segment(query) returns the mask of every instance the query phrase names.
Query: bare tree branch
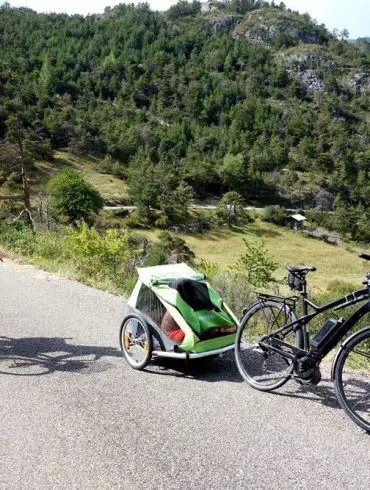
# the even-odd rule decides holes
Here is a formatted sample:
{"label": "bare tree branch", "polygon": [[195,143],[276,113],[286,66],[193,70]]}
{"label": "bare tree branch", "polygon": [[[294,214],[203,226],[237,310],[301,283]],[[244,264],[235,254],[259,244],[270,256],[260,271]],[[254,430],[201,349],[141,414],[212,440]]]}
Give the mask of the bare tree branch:
{"label": "bare tree branch", "polygon": [[23,214],[27,213],[31,224],[32,226],[33,231],[35,231],[36,226],[34,220],[33,220],[31,212],[26,208],[24,208],[18,216],[14,219],[13,219],[12,223],[13,223],[17,221],[21,218]]}

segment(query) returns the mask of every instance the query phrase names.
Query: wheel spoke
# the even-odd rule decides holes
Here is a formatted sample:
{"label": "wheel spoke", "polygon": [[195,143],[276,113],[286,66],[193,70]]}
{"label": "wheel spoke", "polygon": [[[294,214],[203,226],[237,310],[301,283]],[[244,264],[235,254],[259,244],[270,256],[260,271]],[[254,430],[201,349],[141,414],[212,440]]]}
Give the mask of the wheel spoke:
{"label": "wheel spoke", "polygon": [[354,422],[365,430],[370,431],[370,327],[358,333],[345,347],[339,357],[335,373],[335,387],[338,400],[344,410]]}
{"label": "wheel spoke", "polygon": [[148,327],[137,317],[133,315],[128,317],[123,323],[121,327],[121,348],[126,359],[133,368],[138,369],[143,369],[149,361],[151,357],[152,347],[152,343]]}
{"label": "wheel spoke", "polygon": [[[293,369],[292,363],[275,351],[271,350],[270,343],[272,338],[271,334],[286,324],[295,320],[294,314],[284,305],[280,303],[269,301],[265,301],[251,309],[242,322],[237,335],[235,351],[236,361],[240,372],[244,379],[255,388],[267,391],[278,387],[285,383],[291,376]],[[285,342],[297,347],[297,334],[294,332],[287,332]],[[263,344],[261,340],[263,337]]]}
{"label": "wheel spoke", "polygon": [[366,358],[370,359],[370,353],[364,351],[360,351],[355,349],[352,352],[352,353],[360,355]]}

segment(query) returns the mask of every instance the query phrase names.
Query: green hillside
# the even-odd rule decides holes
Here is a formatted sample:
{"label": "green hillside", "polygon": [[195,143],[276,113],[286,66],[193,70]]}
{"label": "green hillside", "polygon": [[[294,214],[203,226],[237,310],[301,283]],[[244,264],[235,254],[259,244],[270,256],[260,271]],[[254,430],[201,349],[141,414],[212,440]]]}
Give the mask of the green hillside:
{"label": "green hillside", "polygon": [[101,172],[123,177],[143,187],[149,174],[156,183],[155,192],[161,195],[163,184],[171,194],[182,182],[192,186],[198,199],[210,194],[219,195],[227,190],[238,190],[250,204],[282,203],[289,206],[320,206],[324,197],[330,208],[337,194],[352,205],[367,204],[370,196],[368,177],[370,166],[369,137],[369,51],[338,39],[308,17],[267,2],[248,0],[234,0],[224,3],[180,2],[166,12],[152,12],[147,5],[132,6],[122,5],[106,9],[104,14],[84,17],[78,15],[40,14],[24,8],[17,9],[3,3],[0,12],[0,137],[5,143],[13,119],[17,116],[35,144],[33,150],[36,160],[47,160],[58,169],[58,157],[54,164],[48,156],[57,149],[63,148],[74,154],[103,162]]}
{"label": "green hillside", "polygon": [[[227,227],[214,230],[206,235],[198,234],[180,234],[195,253],[198,260],[202,259],[209,260],[219,265],[221,270],[226,270],[234,264],[243,249],[243,239],[247,239],[249,243],[259,246],[263,245],[279,266],[274,275],[279,281],[287,276],[286,265],[313,265],[317,266],[317,272],[310,274],[309,280],[311,291],[324,291],[333,280],[340,280],[353,285],[360,285],[363,278],[368,269],[368,264],[358,258],[358,253],[364,249],[344,243],[338,246],[329,245],[317,240],[306,238],[303,234],[295,232],[285,228],[269,224],[257,220],[252,224],[245,226],[243,230],[231,230]],[[159,233],[145,231],[145,235],[155,241]],[[281,292],[288,292],[283,286]]]}
{"label": "green hillside", "polygon": [[52,161],[39,161],[34,164],[30,177],[33,181],[33,187],[35,191],[44,189],[49,179],[58,172],[69,169],[83,173],[89,183],[98,189],[107,204],[126,204],[128,200],[128,191],[127,186],[121,178],[111,174],[106,171],[104,161],[98,157],[93,157],[74,155],[64,151],[56,151]]}

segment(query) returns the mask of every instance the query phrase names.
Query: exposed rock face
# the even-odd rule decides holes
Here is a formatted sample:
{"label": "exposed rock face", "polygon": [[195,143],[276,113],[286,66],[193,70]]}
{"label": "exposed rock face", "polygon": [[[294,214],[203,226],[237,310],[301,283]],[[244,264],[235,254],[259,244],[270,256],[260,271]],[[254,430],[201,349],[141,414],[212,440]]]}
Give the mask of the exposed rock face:
{"label": "exposed rock face", "polygon": [[288,69],[295,69],[300,71],[309,70],[314,70],[323,67],[329,68],[333,68],[337,66],[337,62],[333,59],[327,56],[319,51],[313,51],[312,48],[310,50],[297,52],[288,52],[279,54],[279,58],[284,65]]}
{"label": "exposed rock face", "polygon": [[293,46],[301,43],[316,44],[321,43],[323,34],[319,27],[312,22],[304,22],[301,17],[290,14],[286,12],[275,9],[260,9],[250,13],[245,20],[234,29],[233,38],[239,38],[244,37],[249,41],[256,44],[268,44],[280,38],[287,45]]}
{"label": "exposed rock face", "polygon": [[208,0],[204,2],[202,2],[201,9],[202,12],[209,12],[222,9],[225,7],[225,1],[223,0],[216,1],[214,0]]}
{"label": "exposed rock face", "polygon": [[313,70],[306,70],[306,71],[295,73],[295,78],[299,79],[301,84],[307,93],[319,92],[324,90],[324,85],[323,80],[316,75]]}
{"label": "exposed rock face", "polygon": [[[307,49],[297,48],[300,51],[295,51],[289,50],[284,53],[279,52],[276,58],[277,62],[284,65],[293,79],[299,80],[305,90],[309,93],[318,92],[325,89],[324,83],[318,72],[324,68],[326,72],[331,69],[342,69],[347,71],[346,67],[338,64],[338,61],[328,56],[322,48],[309,46]],[[338,76],[338,83],[345,89],[349,90],[357,95],[363,94],[370,90],[370,77],[368,73],[352,70],[344,76]]]}
{"label": "exposed rock face", "polygon": [[352,71],[343,78],[343,83],[353,92],[357,95],[361,95],[366,93],[366,92],[370,91],[370,77],[368,73],[362,72],[356,72]]}
{"label": "exposed rock face", "polygon": [[276,59],[285,66],[290,74],[291,78],[298,80],[307,93],[319,92],[324,90],[324,83],[322,78],[314,71],[321,67],[332,68],[336,66],[335,60],[329,59],[322,54],[311,50],[311,51],[280,53]]}
{"label": "exposed rock face", "polygon": [[228,15],[218,10],[214,11],[209,13],[205,18],[208,24],[212,25],[212,29],[215,33],[217,32],[221,32],[233,30],[239,19],[233,15]]}

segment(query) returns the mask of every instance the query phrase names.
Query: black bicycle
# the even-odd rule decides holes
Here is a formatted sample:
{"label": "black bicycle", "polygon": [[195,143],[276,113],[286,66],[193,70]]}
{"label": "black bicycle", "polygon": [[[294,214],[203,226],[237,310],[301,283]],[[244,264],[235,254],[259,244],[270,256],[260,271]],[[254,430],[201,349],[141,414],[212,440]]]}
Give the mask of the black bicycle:
{"label": "black bicycle", "polygon": [[[283,297],[258,293],[258,302],[243,312],[243,316],[236,336],[235,353],[237,366],[244,379],[254,388],[264,391],[270,391],[280,387],[293,377],[304,383],[318,384],[321,379],[320,364],[323,359],[370,310],[370,272],[366,274],[365,287],[341,298],[322,306],[318,306],[308,300],[306,274],[317,269],[311,266],[288,266],[288,281],[291,288],[299,293],[302,299],[303,315],[298,317],[295,310],[300,296]],[[370,325],[356,332],[341,343],[332,364],[331,373],[338,402],[353,421],[366,431],[370,432],[370,391],[369,387],[370,363]],[[315,336],[310,340],[309,322],[317,315],[331,309],[335,311],[363,302],[347,319],[337,317],[328,319]],[[362,253],[360,257],[370,261],[370,255]]]}

